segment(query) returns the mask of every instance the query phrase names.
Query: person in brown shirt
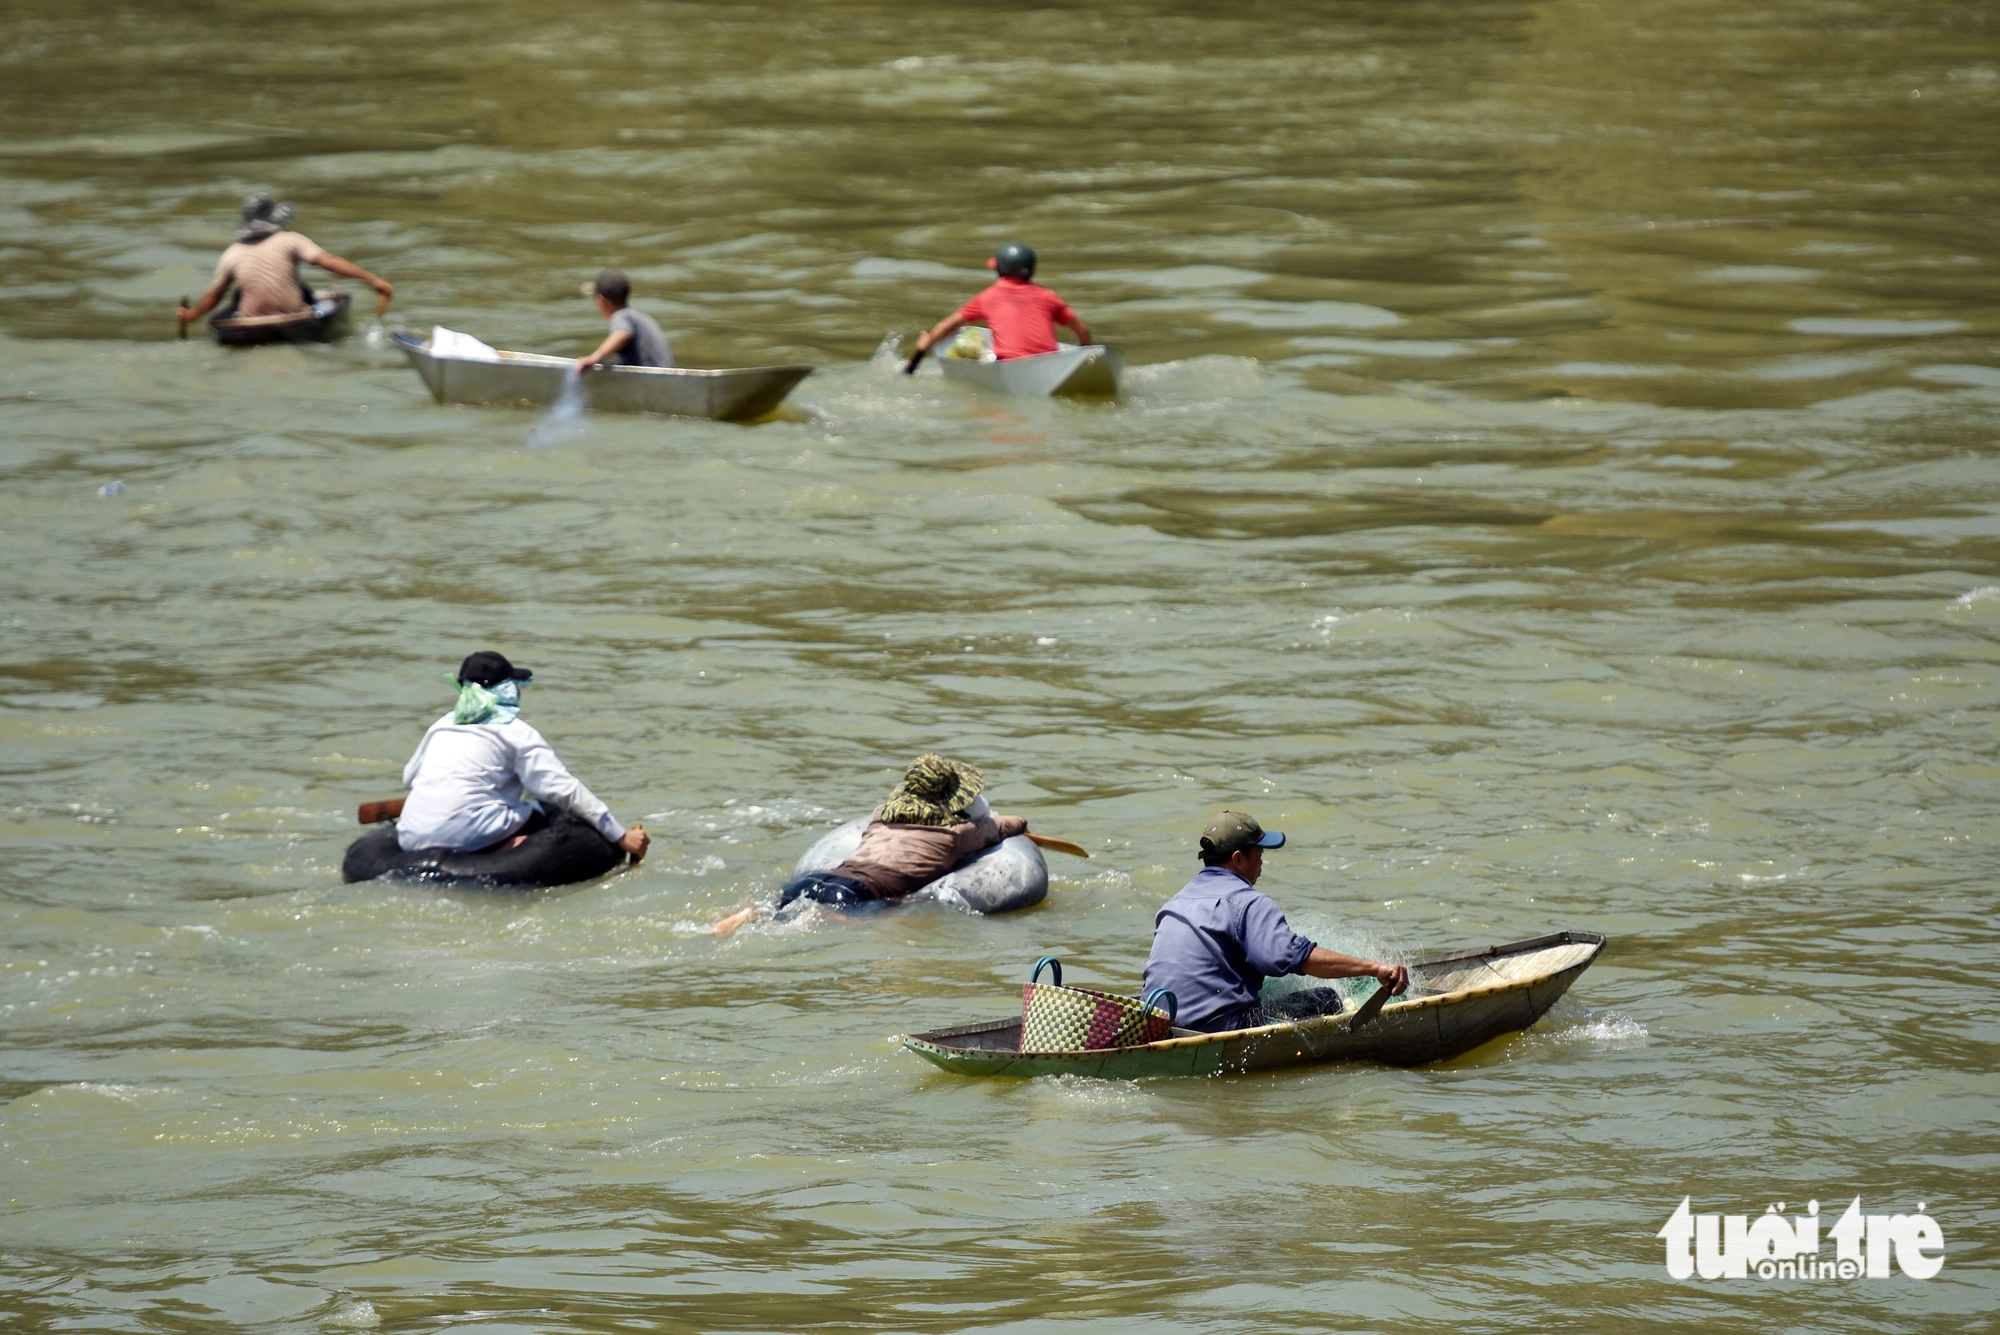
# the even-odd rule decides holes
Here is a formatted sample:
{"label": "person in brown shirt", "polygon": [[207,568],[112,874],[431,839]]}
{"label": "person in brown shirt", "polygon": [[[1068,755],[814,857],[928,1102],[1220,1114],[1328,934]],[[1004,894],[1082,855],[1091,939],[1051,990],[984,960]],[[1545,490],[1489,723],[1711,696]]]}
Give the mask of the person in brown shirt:
{"label": "person in brown shirt", "polygon": [[[854,854],[829,872],[808,874],[788,883],[782,891],[780,909],[803,898],[836,907],[850,907],[871,902],[901,900],[950,871],[961,859],[1028,830],[1025,818],[993,814],[982,799],[983,777],[975,767],[928,753],[914,761],[888,800],[874,811]],[[734,913],[713,928],[715,935],[726,936],[757,914],[754,907]]]}
{"label": "person in brown shirt", "polygon": [[352,262],[324,250],[300,234],[284,230],[297,213],[293,205],[275,203],[268,194],[246,197],[242,207],[243,225],[219,261],[213,283],[193,307],[179,306],[176,313],[183,325],[199,319],[215,306],[232,284],[239,294],[232,314],[242,317],[299,314],[308,311],[313,296],[298,275],[298,266],[304,262],[366,283],[381,296],[383,309],[393,292],[392,286]]}

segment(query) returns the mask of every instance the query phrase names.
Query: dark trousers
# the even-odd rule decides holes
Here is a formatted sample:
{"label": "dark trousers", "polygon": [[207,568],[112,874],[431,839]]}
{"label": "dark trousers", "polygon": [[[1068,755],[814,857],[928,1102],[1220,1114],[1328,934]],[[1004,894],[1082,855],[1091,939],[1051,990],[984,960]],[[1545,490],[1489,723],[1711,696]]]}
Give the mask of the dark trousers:
{"label": "dark trousers", "polygon": [[855,879],[824,873],[813,873],[796,879],[785,886],[781,893],[781,909],[802,898],[837,907],[849,907],[872,901],[876,898],[869,887]]}
{"label": "dark trousers", "polygon": [[1307,1020],[1340,1014],[1345,1006],[1338,991],[1330,986],[1299,991],[1263,1004],[1246,1008],[1241,1014],[1238,1024],[1232,1027],[1248,1028],[1291,1021]]}

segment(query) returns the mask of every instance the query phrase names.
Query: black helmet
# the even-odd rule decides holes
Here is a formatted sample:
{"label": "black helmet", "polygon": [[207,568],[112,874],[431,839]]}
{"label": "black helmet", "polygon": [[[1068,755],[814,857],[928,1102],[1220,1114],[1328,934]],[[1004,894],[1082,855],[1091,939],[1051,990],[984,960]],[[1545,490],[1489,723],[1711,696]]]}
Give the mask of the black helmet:
{"label": "black helmet", "polygon": [[1027,245],[1016,242],[1008,242],[999,247],[995,253],[992,263],[1000,276],[1027,280],[1033,277],[1037,262],[1035,252]]}

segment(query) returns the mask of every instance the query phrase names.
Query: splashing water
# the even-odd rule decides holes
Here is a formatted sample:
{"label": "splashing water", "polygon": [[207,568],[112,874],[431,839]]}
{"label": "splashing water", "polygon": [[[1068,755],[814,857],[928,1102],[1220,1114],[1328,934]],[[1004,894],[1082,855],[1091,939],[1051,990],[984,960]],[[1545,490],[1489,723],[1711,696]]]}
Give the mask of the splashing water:
{"label": "splashing water", "polygon": [[381,349],[388,344],[388,335],[380,318],[373,319],[363,341],[371,351]]}
{"label": "splashing water", "polygon": [[564,373],[562,388],[556,400],[537,421],[527,434],[526,445],[532,449],[564,442],[581,436],[587,428],[584,421],[585,405],[582,389],[582,377],[573,366]]}
{"label": "splashing water", "polygon": [[[1294,930],[1323,946],[1338,953],[1395,964],[1409,964],[1416,952],[1333,915],[1307,910],[1288,915]],[[1376,985],[1374,978],[1348,978],[1326,980],[1303,975],[1289,975],[1267,979],[1259,999],[1268,1003],[1300,991],[1331,986],[1339,991],[1350,1007],[1372,995]],[[1421,990],[1413,979],[1411,989],[1404,996],[1418,995]]]}
{"label": "splashing water", "polygon": [[371,1302],[359,1300],[347,1304],[327,1319],[327,1324],[337,1328],[357,1330],[371,1330],[381,1325],[381,1318]]}

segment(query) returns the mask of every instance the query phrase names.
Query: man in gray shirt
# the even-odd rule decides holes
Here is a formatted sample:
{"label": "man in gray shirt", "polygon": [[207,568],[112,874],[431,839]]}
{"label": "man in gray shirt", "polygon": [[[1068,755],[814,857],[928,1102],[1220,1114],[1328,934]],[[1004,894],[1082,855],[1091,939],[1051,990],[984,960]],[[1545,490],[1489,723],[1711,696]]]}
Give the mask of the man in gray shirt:
{"label": "man in gray shirt", "polygon": [[599,310],[609,323],[609,335],[597,349],[577,361],[576,368],[580,374],[606,362],[628,366],[673,368],[676,364],[663,331],[652,317],[629,306],[630,284],[626,275],[619,270],[606,270],[582,289],[584,294],[595,298]]}

